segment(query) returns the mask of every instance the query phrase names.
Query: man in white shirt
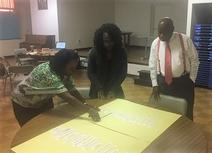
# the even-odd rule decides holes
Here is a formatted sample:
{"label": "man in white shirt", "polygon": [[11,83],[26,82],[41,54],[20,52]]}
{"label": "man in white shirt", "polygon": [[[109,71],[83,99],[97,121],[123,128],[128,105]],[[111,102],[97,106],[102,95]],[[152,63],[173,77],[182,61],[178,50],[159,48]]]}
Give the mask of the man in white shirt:
{"label": "man in white shirt", "polygon": [[194,91],[194,84],[197,74],[199,63],[197,52],[190,38],[183,34],[174,32],[174,25],[172,19],[166,17],[161,19],[158,26],[158,37],[153,42],[151,48],[150,58],[149,60],[150,74],[152,82],[153,90],[152,95],[156,102],[160,98],[160,94],[168,95],[185,99],[188,103],[187,116],[188,117],[193,120]]}

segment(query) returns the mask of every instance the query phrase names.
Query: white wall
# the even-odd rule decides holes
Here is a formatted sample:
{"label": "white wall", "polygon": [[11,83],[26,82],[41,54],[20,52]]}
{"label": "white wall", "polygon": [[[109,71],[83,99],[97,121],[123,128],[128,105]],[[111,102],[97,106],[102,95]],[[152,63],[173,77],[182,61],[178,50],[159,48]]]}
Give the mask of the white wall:
{"label": "white wall", "polygon": [[147,65],[143,65],[139,64],[128,63],[128,70],[127,74],[138,76],[139,76],[139,71],[143,70],[148,71],[150,70],[148,66]]}
{"label": "white wall", "polygon": [[159,20],[164,17],[169,17],[173,19],[175,28],[175,31],[179,32],[186,33],[186,29],[187,15],[187,1],[185,0],[178,0],[180,1],[161,3],[156,3],[155,6],[155,28],[154,35],[157,35],[157,28]]}
{"label": "white wall", "polygon": [[48,10],[38,10],[38,5],[37,0],[30,0],[31,16],[32,30],[32,34],[49,35],[55,35],[56,42],[57,41],[59,40],[58,23],[58,17],[57,4],[57,0],[48,0]]}
{"label": "white wall", "polygon": [[31,32],[31,27],[30,12],[29,1],[27,0],[16,0],[16,12],[19,18],[21,30],[20,28],[21,38],[22,39],[6,40],[0,40],[0,56],[9,56],[14,54],[14,49],[19,48],[19,43],[23,41],[24,39],[25,34],[30,34]]}
{"label": "white wall", "polygon": [[[124,31],[130,31],[134,32],[132,39],[132,45],[143,45],[144,43],[143,36],[156,35],[157,33],[157,26],[159,19],[165,16],[169,16],[174,19],[176,31],[185,32],[186,28],[187,0],[57,0],[48,0],[48,10],[38,10],[37,4],[37,0],[30,0],[32,29],[32,34],[51,34],[56,35],[56,40],[66,40],[69,48],[78,48],[89,47],[93,45],[93,36],[96,29],[102,24],[108,22],[115,22]],[[22,32],[22,39],[26,33],[31,33],[29,18],[29,8],[25,3],[20,10],[22,27],[21,34]],[[20,40],[13,40],[9,41],[0,41],[0,55],[7,55],[13,53],[13,48],[18,48]],[[29,0],[17,0],[17,1],[25,2]],[[208,0],[192,0],[195,1],[210,1]],[[153,6],[153,9],[150,7]]]}
{"label": "white wall", "polygon": [[149,34],[150,30],[149,24],[150,26],[150,20],[151,16],[150,15],[150,3],[144,3],[140,1],[124,1],[116,0],[115,5],[115,21],[123,31],[132,31],[136,33],[137,34],[141,34],[141,35],[145,34]]}
{"label": "white wall", "polygon": [[66,47],[75,48],[82,48],[89,47],[93,46],[93,39],[94,33],[97,28],[104,23],[110,22],[114,22],[114,1],[112,0],[58,0],[58,8],[59,24],[59,28],[60,40],[66,41],[68,46]]}
{"label": "white wall", "polygon": [[132,37],[131,45],[139,45],[140,41],[142,41],[143,42],[141,37],[150,35],[150,29],[151,15],[150,10],[151,12],[151,7],[150,3],[140,1],[136,1],[132,0],[133,1],[128,1],[116,0],[115,3],[115,23],[120,27],[122,31],[129,31],[134,33]]}
{"label": "white wall", "polygon": [[145,42],[142,38],[148,36],[152,36],[156,37],[157,35],[157,26],[160,19],[167,16],[171,17],[174,21],[175,25],[175,29],[176,31],[185,33],[186,31],[187,6],[187,0],[148,0],[115,0],[115,23],[120,26],[123,31],[130,31],[134,33],[132,36],[132,43],[130,44],[134,45],[143,46]]}
{"label": "white wall", "polygon": [[[108,22],[114,22],[124,31],[129,31],[133,32],[131,44],[133,45],[144,46],[146,40],[142,37],[151,36],[156,37],[157,33],[157,26],[159,19],[165,16],[168,16],[174,19],[176,31],[186,33],[187,0],[118,0],[52,0],[48,0],[49,10],[37,10],[37,1],[31,0],[32,25],[32,34],[56,34],[56,40],[66,41],[69,48],[81,48],[88,47],[92,46],[93,42],[93,36],[96,29],[102,24]],[[152,43],[150,41],[149,45]]]}

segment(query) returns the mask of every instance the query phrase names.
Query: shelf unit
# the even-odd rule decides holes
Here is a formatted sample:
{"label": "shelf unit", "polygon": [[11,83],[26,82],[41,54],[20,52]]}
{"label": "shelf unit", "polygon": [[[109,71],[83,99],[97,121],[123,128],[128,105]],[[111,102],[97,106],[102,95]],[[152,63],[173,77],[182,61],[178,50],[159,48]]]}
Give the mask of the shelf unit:
{"label": "shelf unit", "polygon": [[198,71],[197,79],[196,80],[196,85],[212,88],[212,24],[196,24],[194,27],[194,35],[193,40],[195,45],[198,52],[199,59],[200,63]]}

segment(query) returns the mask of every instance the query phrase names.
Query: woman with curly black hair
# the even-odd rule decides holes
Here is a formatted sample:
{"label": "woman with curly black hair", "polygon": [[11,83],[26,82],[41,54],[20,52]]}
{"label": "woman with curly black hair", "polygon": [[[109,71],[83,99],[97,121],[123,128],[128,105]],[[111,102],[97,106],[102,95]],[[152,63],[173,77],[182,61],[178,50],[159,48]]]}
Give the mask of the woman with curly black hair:
{"label": "woman with curly black hair", "polygon": [[127,55],[122,42],[122,36],[121,31],[116,25],[112,24],[104,24],[95,32],[94,41],[94,46],[91,50],[89,55],[88,66],[88,76],[90,80],[91,84],[90,91],[90,97],[93,98],[124,98],[124,94],[121,85],[125,78],[127,73]]}

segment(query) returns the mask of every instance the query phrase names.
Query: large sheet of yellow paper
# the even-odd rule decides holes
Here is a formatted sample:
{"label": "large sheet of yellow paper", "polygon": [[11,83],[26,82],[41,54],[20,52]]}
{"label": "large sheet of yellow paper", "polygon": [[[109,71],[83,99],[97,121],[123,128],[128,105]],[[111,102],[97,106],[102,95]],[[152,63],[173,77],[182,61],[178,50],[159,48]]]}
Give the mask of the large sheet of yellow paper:
{"label": "large sheet of yellow paper", "polygon": [[151,142],[164,132],[164,131],[180,117],[180,115],[163,111],[156,109],[133,103],[126,100],[117,99],[117,100],[102,106],[101,109],[105,114],[110,114],[102,118],[102,122],[94,123],[102,126],[116,131],[122,133],[129,135],[138,139],[144,140],[150,142]]}
{"label": "large sheet of yellow paper", "polygon": [[77,118],[57,127],[46,132],[11,149],[17,153],[140,153],[172,124],[180,117],[180,115],[167,112],[147,107],[124,100],[117,99],[101,107],[100,115],[101,117],[101,122],[96,123],[88,119],[88,115],[87,113]]}
{"label": "large sheet of yellow paper", "polygon": [[118,133],[99,126],[95,125],[88,121],[77,119],[66,123],[58,127],[48,131],[24,143],[11,149],[17,153],[139,153],[147,147],[149,143],[142,140],[138,142],[135,138]]}

